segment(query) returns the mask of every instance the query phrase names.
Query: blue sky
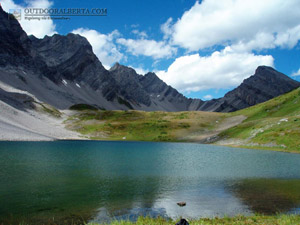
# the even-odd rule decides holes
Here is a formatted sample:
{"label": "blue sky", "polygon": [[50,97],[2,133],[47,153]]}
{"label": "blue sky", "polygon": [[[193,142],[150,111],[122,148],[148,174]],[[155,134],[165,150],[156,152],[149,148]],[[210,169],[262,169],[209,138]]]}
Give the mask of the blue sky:
{"label": "blue sky", "polygon": [[156,72],[160,78],[177,89],[185,95],[191,97],[206,99],[222,97],[225,93],[238,85],[246,78],[253,74],[258,65],[269,65],[299,81],[300,76],[300,2],[296,0],[225,0],[219,1],[207,0],[203,1],[185,0],[108,0],[66,1],[30,0],[24,1],[0,0],[4,9],[33,7],[48,8],[107,8],[108,16],[98,17],[73,17],[69,20],[37,21],[26,21],[22,19],[20,23],[25,31],[38,37],[55,33],[64,34],[71,32],[77,33],[87,38],[93,47],[95,53],[106,68],[112,66],[116,61],[134,68],[140,73],[151,71]]}

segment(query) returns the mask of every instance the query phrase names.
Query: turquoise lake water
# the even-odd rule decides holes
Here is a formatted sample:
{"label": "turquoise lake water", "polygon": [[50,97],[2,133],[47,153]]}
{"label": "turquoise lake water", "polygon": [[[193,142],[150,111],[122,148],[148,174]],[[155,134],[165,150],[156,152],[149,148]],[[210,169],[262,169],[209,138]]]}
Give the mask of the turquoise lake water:
{"label": "turquoise lake water", "polygon": [[[257,150],[252,150],[186,143],[113,142],[89,141],[59,141],[55,142],[0,142],[0,224],[25,222],[36,224],[62,224],[71,223],[78,224],[88,221],[106,222],[112,219],[128,219],[135,220],[139,215],[162,216],[168,218],[177,218],[181,216],[187,218],[195,218],[257,213],[274,214],[278,212],[287,213],[300,213],[300,154],[295,154]],[[176,203],[184,200],[188,204],[184,207],[179,207]]]}

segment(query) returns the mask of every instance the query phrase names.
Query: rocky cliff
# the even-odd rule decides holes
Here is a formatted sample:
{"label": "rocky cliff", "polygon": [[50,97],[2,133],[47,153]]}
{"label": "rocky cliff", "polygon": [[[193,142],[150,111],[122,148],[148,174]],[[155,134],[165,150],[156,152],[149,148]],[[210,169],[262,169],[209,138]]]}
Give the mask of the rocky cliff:
{"label": "rocky cliff", "polygon": [[133,109],[151,111],[158,110],[173,111],[201,110],[206,111],[229,112],[248,107],[265,101],[290,91],[299,86],[298,82],[269,67],[263,66],[258,67],[254,75],[247,79],[237,88],[229,92],[222,98],[205,101],[187,98],[176,90],[159,79],[155,73],[148,73],[144,75],[138,75],[134,69],[116,63],[110,70],[106,70],[93,52],[92,47],[86,38],[71,33],[65,36],[56,34],[50,37],[46,35],[42,40],[28,35],[22,29],[18,21],[4,12],[0,5],[0,81],[15,88],[26,91],[42,101],[60,109],[66,109],[75,104],[89,104],[102,109]]}

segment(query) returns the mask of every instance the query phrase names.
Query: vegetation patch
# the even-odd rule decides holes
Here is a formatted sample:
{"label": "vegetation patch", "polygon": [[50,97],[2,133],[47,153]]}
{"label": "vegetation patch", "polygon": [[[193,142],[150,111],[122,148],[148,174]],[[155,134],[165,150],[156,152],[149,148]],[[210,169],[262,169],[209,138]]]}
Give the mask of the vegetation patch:
{"label": "vegetation patch", "polygon": [[98,108],[94,106],[87,104],[77,104],[73,105],[68,109],[73,110],[97,110]]}
{"label": "vegetation patch", "polygon": [[293,91],[268,101],[249,108],[244,109],[230,114],[227,116],[244,115],[248,118],[237,126],[229,129],[220,134],[221,139],[230,139],[230,138],[243,140],[244,144],[236,146],[255,148],[277,150],[295,152],[300,152],[300,90],[297,89]]}
{"label": "vegetation patch", "polygon": [[[99,110],[85,106],[78,105],[73,109],[77,109],[77,113],[71,117],[66,123],[69,128],[79,132],[93,139],[102,140],[126,140],[149,141],[201,141],[205,138],[212,139],[217,144],[260,149],[266,149],[300,153],[300,88],[293,91],[263,103],[232,113],[221,113],[196,111],[182,112],[148,112],[131,110],[125,111],[107,111]],[[242,122],[229,126],[233,119],[238,117],[246,117],[247,119]]]}
{"label": "vegetation patch", "polygon": [[88,136],[93,139],[100,140],[126,140],[149,141],[186,141],[189,134],[199,130],[199,126],[203,132],[214,124],[216,120],[220,119],[224,115],[220,113],[202,112],[159,112],[161,111],[153,112],[148,112],[131,110],[127,111],[107,111],[99,110],[93,111],[87,110],[89,111],[79,111],[66,122],[69,128]]}
{"label": "vegetation patch", "polygon": [[39,106],[38,108],[43,112],[44,112],[54,117],[60,118],[62,114],[61,112],[52,106],[44,103],[35,102],[33,102]]}
{"label": "vegetation patch", "polygon": [[[255,225],[259,224],[270,225],[291,225],[300,223],[300,215],[278,215],[272,216],[256,215],[254,216],[247,216],[249,217],[243,216],[230,217],[218,218],[205,218],[197,220],[190,220],[188,221],[190,225],[233,225],[231,224],[240,225]],[[114,221],[110,223],[105,223],[112,225],[173,225],[180,220],[170,220],[162,218],[157,218],[141,217],[135,222],[131,222],[127,220],[118,221]],[[87,225],[98,225],[100,224],[94,223],[90,223]]]}

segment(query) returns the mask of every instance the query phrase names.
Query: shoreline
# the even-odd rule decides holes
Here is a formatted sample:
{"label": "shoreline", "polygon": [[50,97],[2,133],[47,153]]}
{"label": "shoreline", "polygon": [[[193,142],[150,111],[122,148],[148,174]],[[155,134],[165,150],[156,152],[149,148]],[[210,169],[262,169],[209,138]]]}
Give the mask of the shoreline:
{"label": "shoreline", "polygon": [[213,143],[203,143],[195,141],[180,141],[176,140],[172,141],[153,141],[133,140],[122,140],[106,139],[102,139],[104,140],[99,139],[77,138],[71,138],[61,139],[49,138],[49,140],[41,139],[36,138],[38,139],[0,139],[0,142],[43,142],[64,141],[100,141],[104,142],[108,141],[117,142],[140,142],[161,143],[182,143],[199,144],[210,145],[227,147],[232,148],[238,148],[251,150],[268,151],[273,151],[285,153],[296,154],[300,154],[300,152],[299,151],[291,150],[284,150],[268,147],[270,148],[266,148],[257,146],[246,146],[240,145],[242,146],[232,145],[224,145]]}

